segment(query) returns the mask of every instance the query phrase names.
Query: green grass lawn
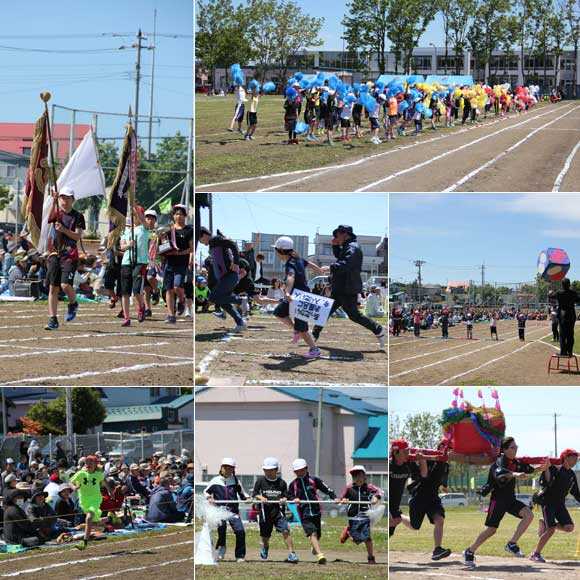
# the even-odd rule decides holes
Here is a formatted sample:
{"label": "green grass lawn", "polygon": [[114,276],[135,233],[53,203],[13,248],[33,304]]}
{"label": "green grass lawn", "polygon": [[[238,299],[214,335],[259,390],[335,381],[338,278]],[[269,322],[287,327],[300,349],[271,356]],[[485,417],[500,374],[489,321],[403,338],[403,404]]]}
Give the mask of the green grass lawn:
{"label": "green grass lawn", "polygon": [[[465,508],[446,508],[446,520],[444,534],[443,546],[449,548],[456,554],[460,554],[476,537],[484,528],[485,514],[479,512],[473,507]],[[390,540],[388,548],[392,551],[402,551],[430,553],[433,549],[432,526],[426,520],[419,532],[413,532],[401,524],[397,529],[394,536]],[[543,550],[542,555],[547,559],[565,560],[574,558],[579,537],[578,529],[570,534],[557,532]],[[519,520],[506,514],[496,535],[488,541],[478,550],[477,554],[510,558],[511,556],[504,551],[504,546],[511,537]],[[538,538],[538,520],[541,512],[534,510],[534,520],[519,542],[520,547],[525,554],[531,553],[535,548]],[[569,509],[572,517],[576,522],[580,524],[580,509],[576,508]],[[408,515],[408,509],[404,507],[403,512]]]}
{"label": "green grass lawn", "polygon": [[[577,323],[575,327],[574,340],[574,353],[580,356],[580,323]],[[554,353],[559,352],[559,342],[552,342],[552,337],[548,337],[543,339],[543,341],[551,345],[558,347],[558,351],[554,349]]]}

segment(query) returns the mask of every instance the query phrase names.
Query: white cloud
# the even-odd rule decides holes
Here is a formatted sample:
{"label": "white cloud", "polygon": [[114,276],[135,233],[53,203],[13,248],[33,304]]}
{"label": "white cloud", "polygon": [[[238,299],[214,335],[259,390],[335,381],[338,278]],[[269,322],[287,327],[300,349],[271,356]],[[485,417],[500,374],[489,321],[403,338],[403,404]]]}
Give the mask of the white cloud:
{"label": "white cloud", "polygon": [[543,230],[542,234],[547,237],[551,238],[555,238],[580,239],[580,230],[566,229],[547,229]]}
{"label": "white cloud", "polygon": [[498,209],[506,209],[515,213],[520,213],[533,214],[556,220],[564,220],[568,222],[580,223],[580,194],[576,193],[553,193],[547,194],[528,193],[520,195],[514,199],[512,196],[507,197],[505,202],[502,201],[502,196],[497,196],[498,205]]}

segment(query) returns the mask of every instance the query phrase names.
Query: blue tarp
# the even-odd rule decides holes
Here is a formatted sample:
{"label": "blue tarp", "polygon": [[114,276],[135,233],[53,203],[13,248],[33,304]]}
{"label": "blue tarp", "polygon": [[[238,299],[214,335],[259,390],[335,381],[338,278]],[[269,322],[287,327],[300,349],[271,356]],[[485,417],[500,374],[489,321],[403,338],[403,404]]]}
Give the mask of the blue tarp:
{"label": "blue tarp", "polygon": [[409,77],[414,77],[416,83],[421,83],[425,82],[425,78],[421,75],[407,75],[403,74],[399,75],[388,74],[384,74],[379,76],[375,82],[375,83],[382,82],[386,85],[392,81],[397,80],[402,82],[406,82]]}
{"label": "blue tarp", "polygon": [[457,86],[472,86],[474,83],[472,75],[429,75],[425,81],[429,84],[436,82],[444,86],[448,86],[448,85],[453,83]]}

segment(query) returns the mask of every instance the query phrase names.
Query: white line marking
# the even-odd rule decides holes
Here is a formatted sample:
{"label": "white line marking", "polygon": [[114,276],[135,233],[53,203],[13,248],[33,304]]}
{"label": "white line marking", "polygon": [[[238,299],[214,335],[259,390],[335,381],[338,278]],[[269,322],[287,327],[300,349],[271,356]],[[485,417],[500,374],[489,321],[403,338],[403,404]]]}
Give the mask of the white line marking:
{"label": "white line marking", "polygon": [[[407,571],[402,571],[398,570],[395,572],[391,572],[391,575],[402,574],[407,574],[415,576],[419,576],[423,575],[427,576],[440,577],[452,578],[456,579],[465,578],[472,580],[505,580],[505,578],[501,579],[499,578],[478,576],[469,574],[455,574],[440,572],[430,572],[421,570]],[[393,562],[392,566],[396,565]],[[538,570],[535,567],[534,570]]]}
{"label": "white line marking", "polygon": [[206,374],[212,361],[220,355],[220,351],[217,349],[213,349],[199,362],[198,366],[201,374]]}
{"label": "white line marking", "polygon": [[445,384],[456,379],[466,375],[477,371],[487,366],[523,350],[528,347],[542,340],[551,334],[550,333],[526,344],[506,354],[486,362],[479,366],[475,368],[463,372],[448,378],[437,384],[440,386]]}
{"label": "white line marking", "polygon": [[562,182],[570,167],[572,161],[575,155],[580,147],[580,140],[572,150],[570,154],[567,158],[563,167],[563,168],[557,177],[552,188],[552,192],[559,192]]}
{"label": "white line marking", "polygon": [[84,577],[78,580],[94,580],[98,579],[111,577],[120,574],[124,574],[124,573],[151,569],[156,568],[164,567],[168,565],[181,563],[191,561],[193,564],[193,555],[192,557],[175,560],[166,561],[160,564],[153,564],[148,566],[140,567],[134,567],[110,573],[103,574]]}
{"label": "white line marking", "polygon": [[[255,353],[231,351],[220,351],[220,354],[226,355],[249,356],[271,358],[279,359],[280,358],[288,359],[301,358],[306,358],[297,353]],[[370,363],[376,365],[382,365],[387,364],[387,361],[382,361],[359,359],[353,357],[331,356],[321,356],[311,360],[321,360],[350,361],[360,363]]]}
{"label": "white line marking", "polygon": [[[449,155],[454,154],[459,151],[473,146],[478,143],[496,136],[501,133],[513,130],[519,127],[553,112],[552,110],[541,114],[536,115],[518,123],[503,128],[483,136],[475,140],[449,150],[436,156],[432,157],[425,161],[394,173],[386,177],[376,181],[356,190],[355,193],[363,192],[396,178],[426,166],[439,160]],[[565,107],[571,106],[567,104]]]}
{"label": "white line marking", "polygon": [[457,188],[473,178],[477,174],[491,166],[504,157],[526,142],[537,133],[545,129],[554,123],[560,120],[579,108],[577,107],[572,109],[542,126],[533,130],[520,140],[506,149],[502,151],[495,157],[467,174],[451,186],[442,191],[446,193],[455,191]]}
{"label": "white line marking", "polygon": [[12,385],[26,383],[37,383],[42,384],[41,381],[51,381],[69,379],[76,379],[114,374],[131,373],[158,367],[175,367],[188,365],[193,366],[193,361],[167,363],[152,363],[136,365],[128,367],[120,367],[103,371],[86,371],[82,373],[78,373],[66,375],[52,376],[47,376],[14,380],[0,384],[1,385]]}
{"label": "white line marking", "polygon": [[[245,385],[273,385],[296,386],[300,386],[304,385],[309,386],[326,386],[330,387],[345,386],[345,382],[337,383],[328,382],[306,381],[284,380],[271,380],[266,379],[262,380],[250,380],[246,381]],[[349,387],[386,387],[386,381],[384,384],[366,383],[360,383],[348,384]]]}
{"label": "white line marking", "polygon": [[393,364],[406,361],[428,356],[434,355],[442,352],[446,352],[467,346],[468,345],[472,345],[478,341],[471,342],[466,340],[464,343],[457,346],[440,349],[435,351],[431,351],[408,357],[400,359],[390,359],[391,364]]}

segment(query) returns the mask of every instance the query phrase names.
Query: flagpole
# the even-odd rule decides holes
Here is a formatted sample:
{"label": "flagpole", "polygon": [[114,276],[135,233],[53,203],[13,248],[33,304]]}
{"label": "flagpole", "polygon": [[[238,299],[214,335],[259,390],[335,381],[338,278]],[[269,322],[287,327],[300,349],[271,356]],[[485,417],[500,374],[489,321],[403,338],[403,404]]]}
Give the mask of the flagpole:
{"label": "flagpole", "polygon": [[[58,210],[58,204],[57,200],[58,196],[57,182],[55,165],[55,161],[53,149],[52,137],[49,112],[48,109],[48,102],[51,97],[51,93],[49,91],[40,93],[40,99],[44,102],[48,136],[48,140],[51,163],[51,170],[54,189],[56,194],[53,198],[53,208],[56,217]],[[59,246],[60,238],[59,233],[57,232],[55,248],[58,254],[60,252]],[[52,191],[50,193],[52,196]]]}
{"label": "flagpole", "polygon": [[[135,184],[130,177],[130,181],[128,207],[127,213],[131,215],[131,239],[132,245],[131,250],[131,265],[133,269],[136,264],[135,232],[134,225],[133,207],[135,203]],[[130,105],[128,114],[129,122],[129,127],[132,127],[132,113]],[[130,175],[132,171],[131,165],[133,161],[130,154],[128,162],[130,163],[129,170]],[[136,171],[135,173],[135,180],[136,178]],[[132,147],[130,147],[131,152]]]}

